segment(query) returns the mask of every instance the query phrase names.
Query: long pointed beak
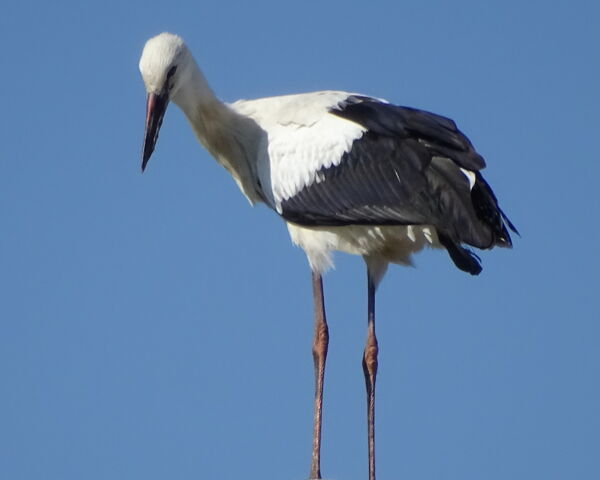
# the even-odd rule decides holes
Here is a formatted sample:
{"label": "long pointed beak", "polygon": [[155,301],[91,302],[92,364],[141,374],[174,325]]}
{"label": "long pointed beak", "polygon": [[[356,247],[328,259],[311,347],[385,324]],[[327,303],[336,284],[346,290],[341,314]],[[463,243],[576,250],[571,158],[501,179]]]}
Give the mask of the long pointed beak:
{"label": "long pointed beak", "polygon": [[142,157],[142,172],[144,171],[149,160],[154,150],[158,137],[159,132],[168,103],[168,97],[166,93],[159,95],[150,92],[147,96],[145,128]]}

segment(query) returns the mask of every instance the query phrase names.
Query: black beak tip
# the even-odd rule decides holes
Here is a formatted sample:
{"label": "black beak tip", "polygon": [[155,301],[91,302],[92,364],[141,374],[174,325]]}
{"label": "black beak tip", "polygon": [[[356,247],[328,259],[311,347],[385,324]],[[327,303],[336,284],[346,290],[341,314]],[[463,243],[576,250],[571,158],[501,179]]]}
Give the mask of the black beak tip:
{"label": "black beak tip", "polygon": [[141,171],[143,174],[145,170],[149,159],[149,156],[144,155],[142,160]]}

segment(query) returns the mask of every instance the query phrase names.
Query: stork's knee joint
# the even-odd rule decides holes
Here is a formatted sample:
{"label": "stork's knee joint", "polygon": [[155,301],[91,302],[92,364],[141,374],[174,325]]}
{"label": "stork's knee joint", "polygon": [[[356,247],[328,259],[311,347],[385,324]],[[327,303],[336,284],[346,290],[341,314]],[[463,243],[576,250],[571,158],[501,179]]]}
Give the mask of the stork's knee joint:
{"label": "stork's knee joint", "polygon": [[363,359],[363,365],[366,373],[367,373],[371,376],[375,376],[377,371],[378,363],[378,346],[376,338],[373,336],[369,336],[365,347]]}
{"label": "stork's knee joint", "polygon": [[329,336],[327,324],[323,322],[317,325],[315,329],[315,333],[313,345],[313,355],[316,357],[321,357],[327,354],[329,340]]}

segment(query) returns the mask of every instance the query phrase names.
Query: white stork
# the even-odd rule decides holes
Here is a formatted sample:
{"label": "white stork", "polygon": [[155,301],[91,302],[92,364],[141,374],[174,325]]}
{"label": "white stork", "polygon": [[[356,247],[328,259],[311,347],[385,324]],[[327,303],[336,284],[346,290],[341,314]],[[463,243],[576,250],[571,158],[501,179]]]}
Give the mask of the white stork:
{"label": "white stork", "polygon": [[475,276],[481,272],[479,258],[462,244],[484,249],[496,246],[511,247],[511,240],[507,227],[517,232],[498,205],[495,195],[480,173],[486,163],[451,119],[417,109],[392,105],[380,99],[336,90],[223,103],[214,94],[182,39],[174,34],[163,33],[146,41],[139,65],[147,93],[147,105],[142,165],[143,171],[153,151],[168,103],[172,101],[182,109],[201,143],[223,167],[227,169],[251,204],[263,202],[286,221],[292,241],[306,252],[311,269],[315,309],[313,355],[316,379],[312,455],[310,479],[320,479],[320,446],[324,371],[328,345],[328,331],[323,300],[322,275],[332,264],[332,251],[340,251],[363,256],[366,263],[368,283],[368,328],[363,364],[367,396],[369,479],[375,480],[374,435],[374,408],[378,347],[375,332],[375,291],[389,263],[410,264],[412,254],[427,246],[445,248],[458,268]]}

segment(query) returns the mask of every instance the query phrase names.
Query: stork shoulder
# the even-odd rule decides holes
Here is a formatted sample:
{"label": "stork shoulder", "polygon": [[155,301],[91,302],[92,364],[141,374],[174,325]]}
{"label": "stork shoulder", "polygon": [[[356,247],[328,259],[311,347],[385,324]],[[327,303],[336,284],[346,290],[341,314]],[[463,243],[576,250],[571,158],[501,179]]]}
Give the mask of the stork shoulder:
{"label": "stork shoulder", "polygon": [[341,162],[344,154],[350,150],[354,141],[362,136],[367,128],[353,121],[331,113],[333,108],[339,108],[352,94],[345,92],[323,91],[310,93],[266,98],[248,101],[239,101],[230,106],[238,113],[254,120],[265,131],[267,140],[263,150],[257,159],[257,170],[264,193],[272,207],[280,211],[280,205],[282,201],[294,195],[308,185],[319,182],[319,173],[322,169],[337,165]]}
{"label": "stork shoulder", "polygon": [[233,110],[242,115],[252,118],[266,130],[276,126],[309,127],[320,121],[323,117],[329,115],[330,110],[344,104],[353,94],[341,91],[319,91],[306,93],[269,97],[250,100],[240,100],[229,105]]}

